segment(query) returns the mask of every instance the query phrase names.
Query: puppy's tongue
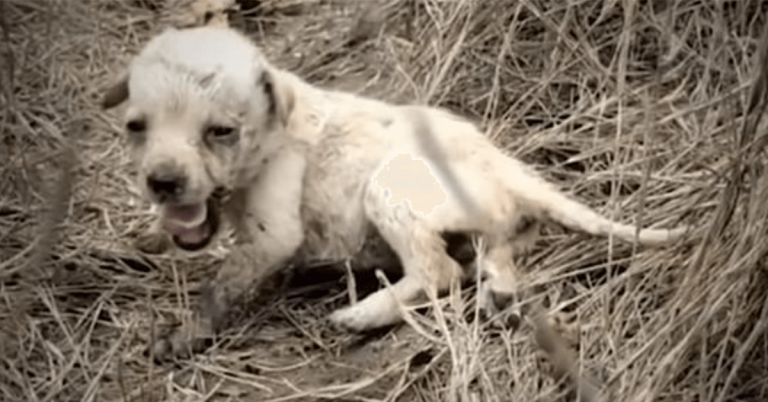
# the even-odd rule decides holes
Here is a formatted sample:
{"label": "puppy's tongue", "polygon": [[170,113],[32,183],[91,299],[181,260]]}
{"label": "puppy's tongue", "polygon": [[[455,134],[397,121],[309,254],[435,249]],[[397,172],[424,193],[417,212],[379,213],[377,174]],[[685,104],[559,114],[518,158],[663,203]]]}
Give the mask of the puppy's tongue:
{"label": "puppy's tongue", "polygon": [[205,203],[182,205],[170,205],[166,206],[163,214],[163,226],[170,234],[176,236],[179,241],[186,244],[196,244],[202,242],[208,237],[210,228],[205,224],[207,215],[207,207]]}

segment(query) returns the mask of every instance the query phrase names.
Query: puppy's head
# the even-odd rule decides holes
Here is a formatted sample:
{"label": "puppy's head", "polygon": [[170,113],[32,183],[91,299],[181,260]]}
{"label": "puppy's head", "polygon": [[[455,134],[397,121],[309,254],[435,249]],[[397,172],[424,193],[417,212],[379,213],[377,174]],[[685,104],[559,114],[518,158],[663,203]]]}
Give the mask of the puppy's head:
{"label": "puppy's head", "polygon": [[123,79],[107,91],[103,99],[103,107],[107,109],[126,103],[124,126],[138,169],[138,182],[146,197],[160,207],[162,223],[179,248],[190,251],[199,250],[208,245],[218,232],[221,213],[217,195],[245,185],[256,176],[268,157],[284,144],[285,126],[292,109],[293,97],[290,89],[283,85],[278,72],[265,61],[256,47],[247,39],[231,29],[219,27],[203,27],[183,30],[167,30],[150,41],[135,59]]}

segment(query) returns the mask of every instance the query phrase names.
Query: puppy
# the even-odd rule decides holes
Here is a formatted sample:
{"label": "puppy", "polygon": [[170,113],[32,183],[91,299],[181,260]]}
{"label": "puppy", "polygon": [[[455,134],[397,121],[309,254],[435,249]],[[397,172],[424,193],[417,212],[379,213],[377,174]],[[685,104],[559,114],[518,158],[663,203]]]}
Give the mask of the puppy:
{"label": "puppy", "polygon": [[295,258],[344,259],[358,251],[372,231],[395,252],[405,275],[390,288],[377,291],[357,303],[332,313],[331,322],[353,331],[365,331],[401,321],[400,305],[410,305],[467,278],[467,271],[446,253],[444,233],[480,235],[486,244],[481,303],[490,312],[504,306],[498,303],[514,292],[517,280],[512,257],[522,238],[520,231],[531,220],[551,219],[575,230],[653,246],[676,241],[686,229],[641,229],[613,222],[555,189],[522,163],[498,150],[473,124],[443,110],[425,106],[393,105],[351,94],[321,89],[271,64],[248,38],[230,28],[210,26],[180,30],[170,29],[153,38],[136,57],[124,77],[105,94],[103,106],[108,109],[126,102],[125,130],[138,166],[138,181],[149,200],[160,208],[159,224],[180,250],[199,251],[211,244],[229,223],[238,240],[203,298],[201,314],[191,326],[158,343],[156,354],[172,356],[184,353],[192,342],[222,329],[222,317],[233,302],[266,276]]}

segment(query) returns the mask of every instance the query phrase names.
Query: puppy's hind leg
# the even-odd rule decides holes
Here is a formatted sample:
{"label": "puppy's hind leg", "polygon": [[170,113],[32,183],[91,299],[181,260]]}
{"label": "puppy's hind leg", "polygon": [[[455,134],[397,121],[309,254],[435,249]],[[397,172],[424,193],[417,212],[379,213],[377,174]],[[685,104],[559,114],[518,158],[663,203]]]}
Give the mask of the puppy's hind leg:
{"label": "puppy's hind leg", "polygon": [[496,323],[506,323],[515,328],[519,324],[520,314],[515,303],[518,296],[518,289],[519,284],[517,268],[513,260],[516,247],[509,239],[492,235],[487,237],[489,243],[485,255],[477,261],[478,267],[482,273],[482,280],[478,285],[479,289],[478,302],[482,311]]}
{"label": "puppy's hind leg", "polygon": [[476,262],[477,266],[481,271],[482,277],[479,287],[478,302],[483,312],[497,324],[504,324],[515,329],[520,323],[521,315],[521,306],[517,303],[521,298],[520,274],[515,261],[516,255],[527,252],[534,242],[539,228],[539,222],[533,217],[516,213],[511,220],[505,223],[495,225],[492,230],[485,233],[485,251]]}
{"label": "puppy's hind leg", "polygon": [[454,281],[461,280],[463,273],[461,266],[445,252],[445,242],[438,231],[433,229],[424,215],[414,212],[410,204],[402,201],[393,205],[388,204],[389,193],[377,185],[371,185],[365,192],[365,212],[368,218],[377,228],[381,236],[398,256],[403,267],[404,276],[389,288],[383,288],[365,298],[358,303],[335,311],[330,318],[337,326],[358,332],[374,329],[397,323],[403,319],[397,304],[409,305],[425,299],[425,291],[437,292],[446,291]]}

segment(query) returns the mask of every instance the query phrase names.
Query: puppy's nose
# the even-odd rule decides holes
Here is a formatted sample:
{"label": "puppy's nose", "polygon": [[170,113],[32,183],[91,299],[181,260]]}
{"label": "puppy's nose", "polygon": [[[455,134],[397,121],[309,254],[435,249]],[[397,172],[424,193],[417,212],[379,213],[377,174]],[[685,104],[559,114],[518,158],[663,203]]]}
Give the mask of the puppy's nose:
{"label": "puppy's nose", "polygon": [[162,167],[164,168],[157,169],[147,177],[147,186],[161,201],[172,200],[184,191],[186,183],[186,179],[184,175],[176,169],[168,167]]}

